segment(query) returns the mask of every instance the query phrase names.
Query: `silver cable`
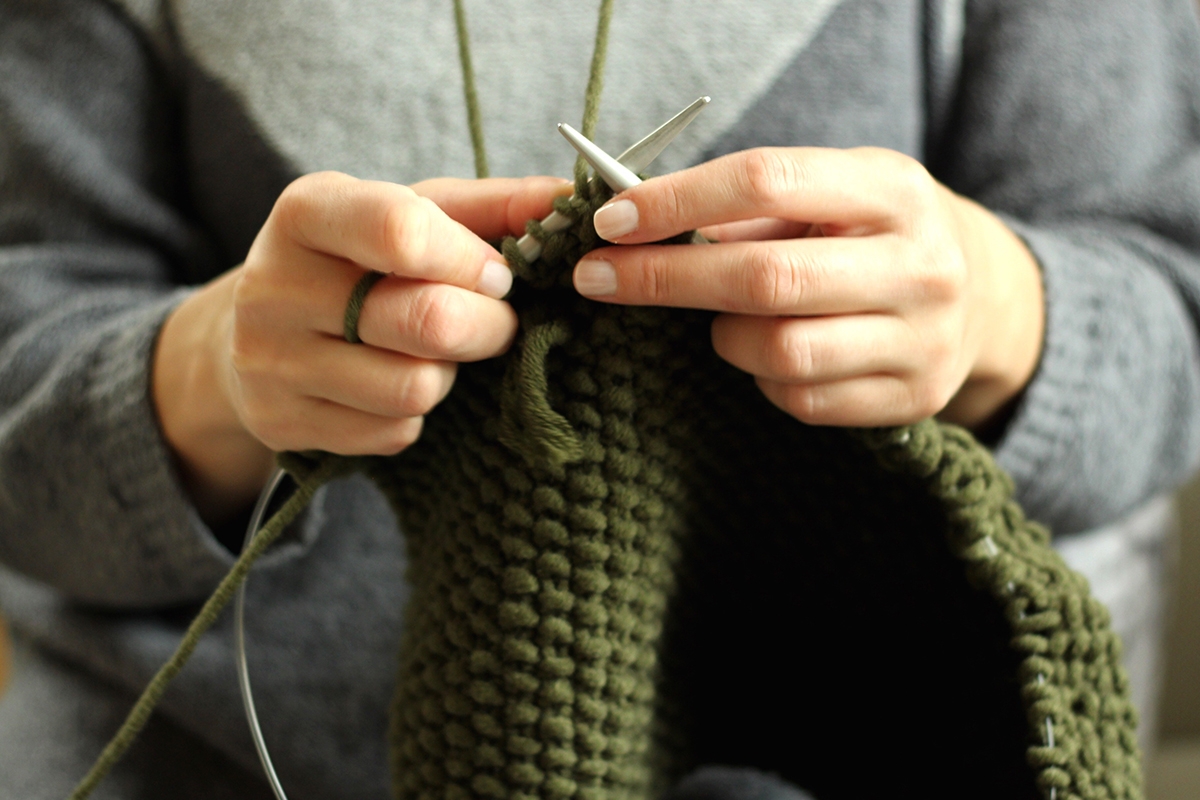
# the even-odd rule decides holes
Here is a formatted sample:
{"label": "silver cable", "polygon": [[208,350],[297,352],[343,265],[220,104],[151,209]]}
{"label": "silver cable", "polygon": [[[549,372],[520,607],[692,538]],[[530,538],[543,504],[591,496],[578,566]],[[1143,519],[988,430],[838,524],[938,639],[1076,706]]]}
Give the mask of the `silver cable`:
{"label": "silver cable", "polygon": [[[249,581],[249,574],[237,590],[235,605],[235,651],[240,690],[247,720],[254,743],[264,771],[277,800],[288,800],[273,766],[258,719],[252,693],[245,644],[245,628],[244,619],[246,587]],[[259,529],[274,494],[287,474],[277,467],[259,497],[247,528],[243,549],[247,548]]]}

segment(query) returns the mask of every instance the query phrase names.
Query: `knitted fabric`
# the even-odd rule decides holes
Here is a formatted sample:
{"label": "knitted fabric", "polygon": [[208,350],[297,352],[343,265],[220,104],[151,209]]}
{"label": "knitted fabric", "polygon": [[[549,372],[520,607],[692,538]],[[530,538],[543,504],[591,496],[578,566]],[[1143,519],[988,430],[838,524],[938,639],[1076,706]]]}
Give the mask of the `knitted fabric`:
{"label": "knitted fabric", "polygon": [[1138,800],[1142,796],[1135,716],[1107,612],[1050,547],[1047,530],[1025,519],[1012,497],[1012,483],[966,431],[931,420],[906,427],[859,431],[805,426],[769,405],[749,378],[716,358],[709,344],[710,313],[594,304],[569,289],[570,266],[597,243],[590,214],[609,194],[592,182],[557,207],[577,220],[570,230],[545,238],[542,260],[530,266],[510,239],[503,248],[521,282],[511,298],[521,317],[522,337],[505,358],[462,367],[452,393],[428,418],[421,441],[396,457],[350,458],[318,453],[281,455],[299,490],[254,538],[72,797],[85,799],[134,739],[163,692],[250,569],[322,483],[360,469],[386,493],[409,542],[411,595],[392,712],[392,766],[396,798],[650,798],[697,764],[742,764],[776,772],[828,800],[889,796]]}
{"label": "knitted fabric", "polygon": [[609,193],[591,182],[556,207],[577,220],[571,230],[544,237],[543,258],[527,265],[510,239],[503,248],[520,281],[511,299],[521,318],[522,336],[505,358],[462,367],[452,393],[428,418],[420,441],[396,457],[349,458],[321,453],[281,455],[299,490],[256,535],[72,797],[85,798],[130,745],[169,683],[259,557],[323,483],[359,469],[387,495],[407,537],[412,590],[392,712],[392,768],[396,798],[651,798],[692,767],[715,763],[749,765],[777,773],[828,800],[889,796],[1138,800],[1142,795],[1135,715],[1107,612],[1050,547],[1048,531],[1026,519],[1012,497],[1012,483],[967,431],[931,420],[892,429],[856,430],[807,427],[768,404],[748,377],[719,360],[710,349],[710,313],[592,303],[570,290],[571,265],[598,243],[590,216]]}
{"label": "knitted fabric", "polygon": [[805,426],[769,405],[748,378],[711,353],[708,313],[596,304],[569,290],[570,266],[597,242],[589,215],[608,195],[594,184],[559,208],[579,218],[573,229],[546,239],[542,260],[526,265],[510,241],[503,249],[521,280],[511,299],[522,319],[522,338],[504,359],[462,367],[452,393],[428,418],[420,442],[394,458],[288,454],[282,462],[303,486],[334,460],[366,472],[390,500],[409,544],[413,588],[392,716],[393,777],[398,798],[650,798],[695,764],[746,764],[777,772],[828,800],[902,794],[991,798],[1139,798],[1141,790],[1135,719],[1108,614],[1050,547],[1048,534],[1013,503],[1011,482],[965,430],[931,421],[898,428],[855,431]]}

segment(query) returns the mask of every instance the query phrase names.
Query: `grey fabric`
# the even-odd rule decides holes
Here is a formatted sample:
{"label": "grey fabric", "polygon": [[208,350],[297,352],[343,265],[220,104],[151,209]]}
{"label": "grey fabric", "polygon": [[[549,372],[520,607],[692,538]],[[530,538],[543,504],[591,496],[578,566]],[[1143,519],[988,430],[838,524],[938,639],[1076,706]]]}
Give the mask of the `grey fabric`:
{"label": "grey fabric", "polygon": [[1082,531],[1116,519],[1155,494],[1171,487],[1196,464],[1200,449],[1200,379],[1195,322],[1200,315],[1196,253],[1200,246],[1200,152],[1196,145],[1200,76],[1196,12],[1191,2],[1105,0],[1081,5],[1063,0],[1006,0],[969,3],[959,101],[943,153],[933,160],[935,171],[950,187],[1009,217],[1043,265],[1047,298],[1046,344],[1040,369],[997,450],[999,462],[1015,476],[1024,508],[1062,533]]}
{"label": "grey fabric", "polygon": [[[401,611],[408,595],[402,542],[383,499],[365,479],[358,477],[329,484],[319,511],[307,520],[319,533],[305,556],[256,567],[247,588],[247,649],[257,706],[274,760],[292,799],[339,797],[353,790],[353,797],[387,798],[386,716],[402,629]],[[123,703],[144,686],[158,666],[169,657],[196,609],[190,606],[167,608],[155,613],[118,614],[69,602],[48,587],[0,570],[0,606],[18,629],[45,649],[120,688]],[[203,641],[161,705],[159,714],[256,775],[259,769],[237,693],[231,615],[226,615]],[[0,750],[0,774],[25,772],[23,749]],[[100,748],[75,763],[74,773],[80,777]],[[57,749],[55,739],[44,739],[36,746]]]}
{"label": "grey fabric", "polygon": [[136,35],[106,6],[91,4],[65,10],[53,5],[18,2],[0,6],[0,305],[0,329],[4,335],[0,379],[0,560],[84,600],[123,605],[152,605],[203,596],[231,562],[181,495],[149,404],[146,368],[158,326],[179,297],[172,289],[172,264],[195,259],[203,249],[200,239],[171,205],[179,193],[175,166],[162,145],[171,127],[169,98],[147,65]]}
{"label": "grey fabric", "polygon": [[[133,696],[48,655],[18,635],[14,642],[15,678],[0,705],[0,754],[0,796],[8,800],[63,800],[78,781],[78,766],[94,758],[127,712]],[[139,744],[93,796],[97,800],[268,800],[274,796],[258,776],[239,767],[159,716],[150,721]],[[30,747],[30,743],[54,742],[54,746]]]}
{"label": "grey fabric", "polygon": [[[16,690],[0,702],[0,796],[59,796],[68,776],[82,775],[118,711],[168,654],[194,607],[227,567],[239,532],[207,530],[183,495],[149,401],[149,364],[159,325],[188,290],[240,261],[280,189],[299,172],[335,166],[394,181],[468,172],[471,159],[447,4],[333,0],[136,0],[0,0],[0,564],[0,607],[23,638]],[[1037,374],[996,442],[996,456],[1013,474],[1026,509],[1058,530],[1139,654],[1156,643],[1158,580],[1168,514],[1151,499],[1183,481],[1199,457],[1200,173],[1197,28],[1190,0],[976,0],[966,3],[959,78],[948,82],[931,49],[948,36],[934,0],[763,0],[755,5],[721,4],[698,16],[681,0],[618,5],[600,141],[620,148],[700,93],[714,93],[714,105],[664,157],[663,168],[757,144],[884,145],[920,158],[948,185],[1002,213],[1033,250],[1044,270],[1048,313],[1046,349]],[[280,772],[295,799],[386,796],[382,730],[405,599],[403,543],[378,495],[360,479],[324,491],[285,548],[253,576],[251,642],[256,691]],[[550,21],[536,3],[469,4],[489,142],[500,171],[568,173],[572,155],[543,121],[577,117],[594,9],[577,3]],[[207,639],[163,706],[171,730],[234,771],[255,769],[233,681],[227,624]],[[169,763],[186,773],[196,765],[153,735],[106,792],[136,798],[139,771]],[[756,775],[753,789],[717,777],[686,789],[755,796],[771,779]],[[1140,655],[1130,661],[1141,697],[1153,697],[1154,667]],[[531,50],[518,32],[544,42]]]}
{"label": "grey fabric", "polygon": [[[264,4],[237,0],[173,0],[167,4],[180,45],[190,59],[237,94],[267,140],[301,170],[336,169],[363,177],[412,182],[434,175],[474,176],[451,8],[445,0],[288,0],[266,13]],[[704,93],[715,97],[700,124],[689,127],[656,161],[655,169],[674,170],[695,160],[716,135],[739,125],[744,112],[770,85],[778,71],[814,41],[838,0],[756,0],[751,14],[743,3],[709,3],[701,16],[689,0],[640,0],[616,7],[612,21],[597,141],[618,151]],[[496,175],[569,175],[575,154],[555,132],[556,123],[580,119],[596,22],[597,2],[559,3],[553,10],[524,0],[475,0],[466,4],[490,166]],[[919,15],[918,0],[900,0],[899,5]],[[145,6],[154,0],[125,0]]]}

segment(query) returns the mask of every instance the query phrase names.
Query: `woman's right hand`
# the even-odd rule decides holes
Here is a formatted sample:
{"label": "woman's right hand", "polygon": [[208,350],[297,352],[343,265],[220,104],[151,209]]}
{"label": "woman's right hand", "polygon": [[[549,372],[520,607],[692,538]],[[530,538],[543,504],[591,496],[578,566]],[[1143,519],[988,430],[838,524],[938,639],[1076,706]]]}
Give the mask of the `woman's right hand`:
{"label": "woman's right hand", "polygon": [[[491,358],[507,350],[517,330],[516,315],[502,298],[511,286],[511,274],[500,254],[483,240],[522,232],[525,220],[548,213],[554,196],[570,191],[570,184],[554,178],[469,180],[439,179],[408,187],[320,172],[298,179],[283,192],[247,255],[245,263],[198,290],[173,312],[162,329],[154,358],[153,395],[163,432],[177,459],[186,487],[203,518],[215,524],[234,516],[254,500],[271,469],[274,451],[318,449],[346,455],[398,453],[418,439],[424,416],[447,395],[459,363]],[[353,287],[368,269],[389,274],[371,289],[359,319],[360,346],[344,341],[342,316]]]}

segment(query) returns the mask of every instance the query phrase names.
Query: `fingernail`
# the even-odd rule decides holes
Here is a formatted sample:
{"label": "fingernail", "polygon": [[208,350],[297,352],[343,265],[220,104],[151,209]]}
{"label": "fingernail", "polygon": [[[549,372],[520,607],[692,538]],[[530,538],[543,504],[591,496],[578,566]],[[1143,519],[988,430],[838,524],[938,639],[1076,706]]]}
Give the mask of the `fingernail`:
{"label": "fingernail", "polygon": [[578,261],[573,274],[574,286],[580,294],[587,296],[605,296],[615,294],[617,289],[617,277],[612,264],[606,261],[594,259],[587,259]]}
{"label": "fingernail", "polygon": [[485,265],[477,286],[477,291],[495,299],[501,299],[510,291],[513,281],[513,275],[506,263],[495,261],[489,261]]}
{"label": "fingernail", "polygon": [[605,205],[595,212],[593,222],[597,234],[603,238],[610,241],[635,231],[639,223],[637,206],[630,200],[619,200]]}

